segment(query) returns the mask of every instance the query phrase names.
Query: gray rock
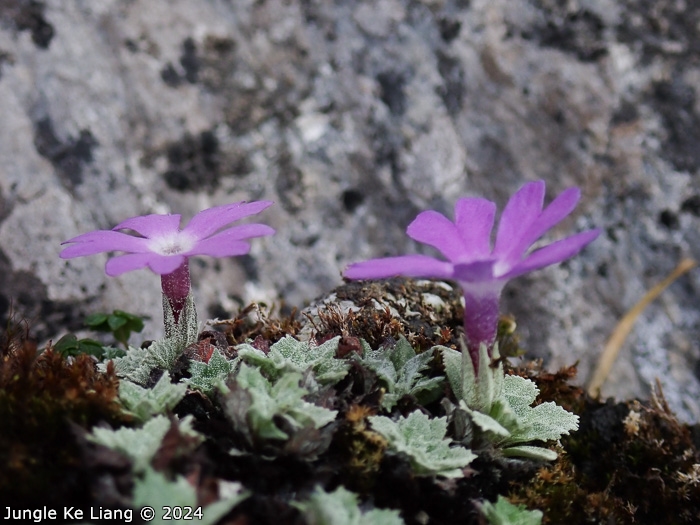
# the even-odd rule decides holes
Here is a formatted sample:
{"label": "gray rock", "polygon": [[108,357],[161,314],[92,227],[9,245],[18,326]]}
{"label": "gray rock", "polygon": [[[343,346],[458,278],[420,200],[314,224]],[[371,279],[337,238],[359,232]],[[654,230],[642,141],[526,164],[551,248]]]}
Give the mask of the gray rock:
{"label": "gray rock", "polygon": [[[502,204],[525,180],[546,179],[549,200],[569,185],[580,185],[584,198],[572,218],[552,232],[550,239],[599,225],[606,233],[574,260],[510,282],[504,294],[503,311],[515,314],[526,347],[554,367],[580,361],[581,381],[586,381],[616,320],[685,256],[700,257],[700,193],[694,185],[700,169],[699,6],[671,1],[379,0],[355,3],[314,0],[210,2],[152,0],[87,2],[36,2],[9,0],[0,4],[0,254],[0,314],[26,316],[41,340],[79,329],[85,313],[120,308],[152,316],[145,337],[161,335],[159,279],[145,270],[110,279],[101,272],[106,256],[64,261],[57,258],[60,242],[79,233],[112,226],[127,217],[147,213],[181,212],[186,218],[209,206],[240,200],[273,199],[277,204],[258,218],[279,230],[274,238],[254,240],[251,256],[228,260],[196,259],[192,270],[200,316],[222,316],[253,299],[301,307],[341,283],[340,271],[350,261],[422,250],[403,234],[417,212],[429,208],[449,214],[457,197],[480,195]],[[684,419],[698,421],[699,277],[697,270],[678,281],[642,315],[603,392],[622,397],[644,395],[659,376],[669,403]]]}

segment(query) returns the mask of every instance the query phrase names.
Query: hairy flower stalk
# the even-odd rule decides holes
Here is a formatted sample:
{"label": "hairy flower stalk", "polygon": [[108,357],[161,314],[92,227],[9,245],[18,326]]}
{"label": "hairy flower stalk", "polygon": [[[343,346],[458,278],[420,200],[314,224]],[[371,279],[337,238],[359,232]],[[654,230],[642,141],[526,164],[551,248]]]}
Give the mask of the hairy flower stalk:
{"label": "hairy flower stalk", "polygon": [[467,344],[474,366],[478,367],[480,345],[484,344],[490,349],[495,341],[499,316],[499,301],[502,290],[508,280],[523,274],[564,260],[573,256],[600,234],[598,229],[586,231],[553,243],[528,253],[533,244],[551,228],[572,212],[580,198],[580,191],[576,188],[566,189],[543,210],[545,187],[543,180],[526,184],[512,196],[501,215],[493,249],[491,243],[496,207],[495,203],[481,198],[462,198],[456,202],[454,222],[437,212],[431,210],[420,213],[407,229],[408,237],[436,248],[446,260],[423,255],[410,255],[374,259],[350,265],[343,274],[347,279],[378,279],[399,276],[457,280],[462,290],[465,302],[464,327]]}
{"label": "hairy flower stalk", "polygon": [[191,285],[189,267],[189,261],[186,259],[173,273],[161,275],[161,287],[164,298],[167,300],[173,313],[175,323],[179,322],[180,315],[186,304],[187,298],[190,293]]}
{"label": "hairy flower stalk", "polygon": [[[191,294],[191,286],[188,259],[196,255],[207,255],[215,257],[226,257],[247,254],[251,248],[246,239],[274,234],[275,230],[265,224],[246,224],[233,226],[231,223],[260,212],[272,205],[270,201],[247,202],[242,202],[214,207],[200,212],[194,216],[185,228],[180,229],[181,216],[177,214],[158,215],[154,214],[127,219],[110,230],[99,230],[83,234],[68,240],[61,244],[70,244],[59,253],[61,258],[67,259],[114,251],[126,253],[108,259],[105,268],[106,275],[117,276],[126,272],[147,267],[161,276],[161,286],[164,297],[164,308],[169,308],[177,324]],[[117,230],[131,230],[138,235],[129,234]]]}

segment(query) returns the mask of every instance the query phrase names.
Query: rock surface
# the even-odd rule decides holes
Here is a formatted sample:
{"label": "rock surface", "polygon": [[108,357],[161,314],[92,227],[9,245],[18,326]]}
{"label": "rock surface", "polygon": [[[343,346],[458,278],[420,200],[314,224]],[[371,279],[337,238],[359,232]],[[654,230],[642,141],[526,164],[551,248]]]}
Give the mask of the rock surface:
{"label": "rock surface", "polygon": [[[516,316],[525,347],[555,368],[580,359],[581,381],[586,381],[616,320],[685,256],[700,258],[700,194],[695,185],[700,169],[700,37],[700,7],[691,2],[584,0],[377,0],[357,2],[310,0],[225,1],[159,0],[64,2],[5,0],[0,5],[0,311],[5,318],[12,310],[28,318],[36,335],[43,340],[80,327],[85,313],[118,308],[153,316],[144,336],[160,336],[158,279],[145,270],[110,280],[102,272],[105,255],[65,262],[57,258],[60,242],[81,232],[110,227],[135,214],[176,212],[187,218],[205,207],[239,200],[272,199],[278,204],[259,217],[279,231],[274,238],[254,240],[251,256],[229,260],[197,259],[192,268],[200,317],[225,316],[252,299],[301,307],[341,283],[340,270],[351,261],[418,250],[403,232],[416,213],[428,207],[449,214],[457,197],[479,194],[502,204],[525,180],[546,179],[549,199],[571,184],[580,186],[584,196],[573,217],[551,234],[552,238],[599,225],[605,233],[578,258],[509,283],[502,309]],[[603,390],[618,397],[645,396],[658,376],[671,406],[686,420],[700,421],[700,353],[699,274],[696,270],[676,283],[642,315]]]}

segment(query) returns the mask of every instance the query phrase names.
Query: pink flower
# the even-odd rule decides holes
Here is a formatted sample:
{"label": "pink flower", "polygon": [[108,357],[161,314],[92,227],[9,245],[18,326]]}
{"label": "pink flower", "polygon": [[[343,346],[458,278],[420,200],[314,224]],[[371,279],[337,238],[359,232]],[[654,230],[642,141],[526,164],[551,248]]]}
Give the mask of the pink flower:
{"label": "pink flower", "polygon": [[[79,235],[61,244],[71,244],[60,252],[60,258],[67,259],[114,251],[126,253],[109,259],[105,267],[106,274],[112,276],[147,267],[161,276],[163,292],[170,302],[177,320],[190,289],[188,258],[197,255],[207,255],[215,257],[227,257],[247,254],[251,248],[246,239],[274,234],[275,230],[265,224],[248,224],[232,226],[231,223],[262,211],[271,205],[269,200],[248,203],[242,202],[214,207],[200,212],[193,217],[185,228],[180,229],[181,216],[177,214],[160,215],[154,214],[127,219],[110,230],[99,230]],[[132,235],[116,230],[132,230],[139,235]]]}
{"label": "pink flower", "polygon": [[490,244],[496,208],[493,202],[480,198],[462,198],[456,202],[454,223],[436,211],[421,212],[407,228],[407,234],[414,240],[435,247],[446,260],[423,255],[411,255],[374,259],[350,265],[343,274],[347,279],[376,279],[400,276],[456,280],[461,286],[465,300],[465,332],[470,353],[476,365],[478,361],[478,348],[482,342],[491,347],[495,339],[499,314],[499,300],[502,289],[508,280],[523,274],[564,260],[573,256],[600,234],[598,229],[582,232],[528,253],[529,248],[546,232],[572,212],[581,196],[577,188],[568,188],[543,209],[545,186],[543,181],[529,182],[511,197],[501,216],[493,249]]}

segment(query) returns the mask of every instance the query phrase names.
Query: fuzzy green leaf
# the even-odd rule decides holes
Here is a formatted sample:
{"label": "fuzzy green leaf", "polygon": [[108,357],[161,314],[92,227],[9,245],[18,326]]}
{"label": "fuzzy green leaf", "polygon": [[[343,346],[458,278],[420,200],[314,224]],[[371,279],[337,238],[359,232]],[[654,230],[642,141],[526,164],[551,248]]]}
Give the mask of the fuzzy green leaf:
{"label": "fuzzy green leaf", "polygon": [[140,428],[133,429],[124,427],[116,430],[101,428],[94,428],[87,438],[92,441],[124,454],[132,461],[134,470],[140,472],[146,468],[159,448],[164,437],[171,424],[169,418],[162,416],[158,416],[148,421]]}
{"label": "fuzzy green leaf", "polygon": [[401,519],[398,511],[386,509],[372,509],[363,513],[359,506],[357,496],[340,485],[335,491],[329,493],[318,486],[307,500],[302,502],[292,502],[292,505],[301,511],[309,525],[401,525],[405,522]]}
{"label": "fuzzy green leaf", "polygon": [[[182,340],[175,338],[168,338],[155,341],[147,348],[137,348],[130,346],[125,356],[114,359],[115,369],[118,376],[139,384],[144,385],[148,382],[154,369],[172,370],[177,359],[184,350],[185,346],[182,346]],[[106,368],[106,364],[102,363],[100,368],[103,372]]]}
{"label": "fuzzy green leaf", "polygon": [[[160,415],[149,420],[140,428],[135,429],[123,427],[116,430],[96,427],[87,437],[92,441],[122,453],[132,461],[134,471],[143,472],[148,466],[160,447],[163,439],[171,426],[171,420],[164,416]],[[180,432],[191,437],[201,439],[200,435],[191,428],[192,418],[189,416],[178,422]]]}
{"label": "fuzzy green leaf", "polygon": [[164,294],[162,299],[163,303],[165,333],[166,339],[171,339],[177,342],[177,344],[183,348],[197,341],[198,333],[198,327],[196,310],[191,290],[186,299],[185,304],[181,312],[177,324],[175,321],[174,314],[169,302]]}
{"label": "fuzzy green leaf", "polygon": [[483,515],[488,521],[489,525],[540,525],[544,514],[538,510],[528,510],[524,505],[513,505],[505,498],[499,495],[495,504],[485,501],[480,505],[480,509]]}
{"label": "fuzzy green leaf", "polygon": [[543,447],[524,445],[513,446],[502,449],[502,454],[506,457],[517,457],[530,459],[538,461],[554,461],[558,456],[557,452]]}
{"label": "fuzzy green leaf", "polygon": [[310,393],[300,385],[303,376],[295,372],[286,373],[274,384],[262,375],[259,369],[242,364],[236,378],[236,384],[247,392],[252,398],[248,409],[246,419],[254,434],[262,438],[271,439],[285,439],[289,436],[275,424],[273,418],[278,417],[284,418],[293,428],[311,427],[320,428],[335,419],[337,411],[329,410],[306,401],[302,398]]}
{"label": "fuzzy green leaf", "polygon": [[402,336],[393,348],[374,351],[366,348],[362,359],[363,364],[375,372],[386,385],[386,393],[382,400],[382,406],[389,411],[403,395],[415,395],[421,402],[426,403],[435,399],[440,391],[445,378],[441,376],[433,377],[423,377],[422,372],[426,370],[435,353],[433,348],[418,355],[408,341]]}
{"label": "fuzzy green leaf", "polygon": [[126,411],[140,421],[144,421],[152,416],[164,413],[173,409],[186,394],[186,386],[171,383],[169,374],[165,372],[153,388],[144,388],[127,380],[121,380],[119,387],[119,398]]}
{"label": "fuzzy green leaf", "polygon": [[162,511],[163,506],[172,507],[189,507],[195,510],[198,506],[196,489],[183,476],[178,476],[173,481],[169,481],[165,476],[149,467],[145,471],[143,475],[135,481],[133,493],[133,504],[136,508],[148,506],[156,509],[154,520],[149,523],[164,525],[175,523],[190,523],[195,522],[202,525],[213,525],[238,504],[249,496],[240,483],[228,483],[224,485],[226,489],[221,496],[220,500],[203,508],[201,519],[195,515],[189,519],[174,519],[164,520]]}
{"label": "fuzzy green leaf", "polygon": [[487,414],[491,411],[491,405],[502,395],[503,365],[499,362],[497,366],[492,366],[493,361],[499,359],[498,344],[494,345],[491,357],[485,344],[481,344],[479,351],[479,358],[478,377],[468,351],[462,341],[462,351],[459,352],[443,346],[434,346],[442,352],[448,381],[457,399],[464,401],[469,408]]}
{"label": "fuzzy green leaf", "polygon": [[216,389],[223,391],[227,390],[225,383],[235,367],[235,361],[228,360],[218,349],[214,349],[208,363],[197,361],[191,361],[189,369],[191,377],[182,381],[192,388],[200,390],[206,394],[210,394]]}
{"label": "fuzzy green leaf", "polygon": [[483,432],[492,434],[499,437],[504,438],[510,436],[510,431],[501,424],[498,420],[491,416],[480,412],[469,409],[463,401],[460,402],[460,407],[469,414],[473,423],[480,428]]}
{"label": "fuzzy green leaf", "polygon": [[313,345],[307,342],[300,341],[290,336],[286,336],[271,346],[267,354],[255,348],[249,344],[241,344],[236,347],[239,357],[245,362],[258,366],[270,380],[275,380],[287,372],[297,372],[302,373],[311,368],[317,380],[323,384],[335,383],[345,376],[349,367],[348,363],[335,357],[337,351],[340,335],[319,345]]}
{"label": "fuzzy green leaf", "polygon": [[382,416],[373,416],[368,418],[373,429],[384,437],[389,443],[389,448],[394,452],[406,454],[416,475],[421,476],[439,475],[446,477],[460,477],[464,475],[463,470],[476,456],[468,449],[461,447],[450,448],[451,439],[445,438],[447,427],[446,417],[432,419],[419,411],[413,411],[407,418],[401,417],[398,421]]}
{"label": "fuzzy green leaf", "polygon": [[507,446],[536,440],[543,441],[557,440],[563,435],[568,435],[570,431],[578,430],[578,416],[551,402],[546,402],[534,407],[530,406],[537,396],[539,391],[534,383],[528,379],[512,375],[507,375],[504,381],[504,394],[510,406],[518,418],[518,425],[511,429],[511,435],[503,441],[502,445]]}

